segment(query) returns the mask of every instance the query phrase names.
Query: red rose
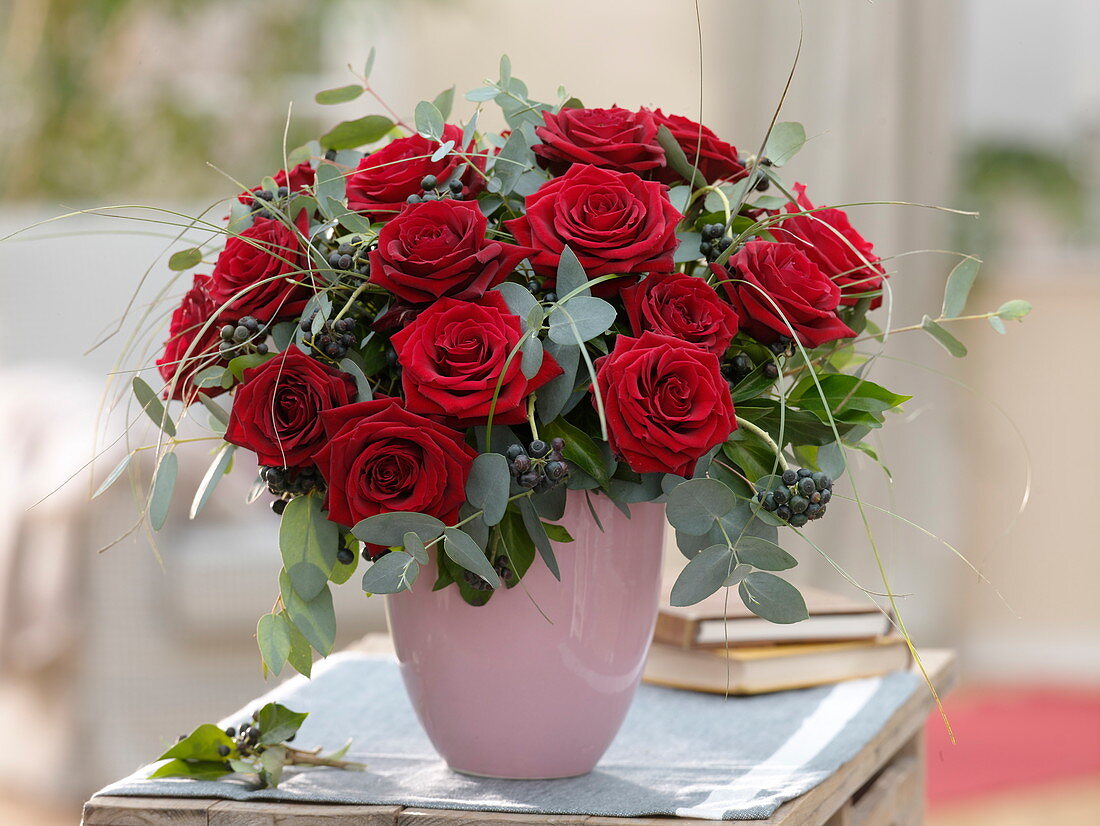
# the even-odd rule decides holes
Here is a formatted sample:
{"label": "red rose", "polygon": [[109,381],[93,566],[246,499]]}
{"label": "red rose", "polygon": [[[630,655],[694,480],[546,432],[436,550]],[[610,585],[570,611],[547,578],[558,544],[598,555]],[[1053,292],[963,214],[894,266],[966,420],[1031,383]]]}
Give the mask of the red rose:
{"label": "red rose", "polygon": [[722,279],[720,283],[741,318],[741,329],[762,343],[771,343],[782,337],[797,338],[804,346],[815,347],[837,339],[856,335],[835,313],[840,297],[839,288],[795,244],[782,242],[751,241],[730,259],[728,271],[716,264],[711,264],[711,270]]}
{"label": "red rose", "polygon": [[[362,159],[353,173],[347,178],[346,189],[349,210],[364,213],[371,221],[385,221],[400,211],[410,195],[422,194],[421,180],[429,174],[436,177],[440,185],[445,185],[456,171],[466,164],[452,153],[437,161],[431,161],[431,156],[440,146],[440,142],[417,135],[408,137],[397,139]],[[481,176],[467,168],[460,173],[468,185],[469,194],[475,193],[480,187]],[[443,140],[461,144],[463,133],[459,127],[449,124],[444,126]],[[474,150],[471,142],[468,153]]]}
{"label": "red rose", "polygon": [[[293,318],[302,311],[312,291],[308,284],[308,261],[298,234],[279,220],[256,217],[251,225],[238,235],[231,236],[219,257],[212,276],[211,295],[219,306],[228,303],[221,315],[223,319],[234,321],[249,314],[266,323]],[[308,216],[303,210],[297,224],[303,233],[308,229]]]}
{"label": "red rose", "polygon": [[[711,183],[722,180],[735,181],[745,177],[746,171],[740,161],[736,147],[722,140],[709,128],[682,116],[665,114],[659,109],[652,113],[656,124],[666,126],[683,151],[689,162],[693,163],[706,180]],[[666,165],[654,173],[654,179],[671,185],[683,183],[681,176]],[[698,164],[694,163],[698,152]]]}
{"label": "red rose", "polygon": [[738,316],[732,309],[703,278],[679,273],[659,274],[650,275],[637,284],[624,288],[621,293],[634,335],[640,335],[647,330],[664,334],[698,346],[720,357],[725,353],[738,329]]}
{"label": "red rose", "polygon": [[476,202],[445,199],[406,206],[400,214],[384,225],[379,234],[378,245],[370,254],[371,282],[385,288],[407,302],[424,303],[446,296],[464,299],[477,298],[506,279],[521,261],[536,250],[486,239],[487,221]]}
{"label": "red rose", "polygon": [[517,354],[505,368],[505,363],[522,336],[521,320],[510,311],[502,295],[491,291],[473,303],[444,298],[424,310],[415,321],[392,337],[402,371],[402,384],[407,409],[413,412],[442,419],[459,428],[485,424],[492,406],[494,423],[516,424],[526,420],[525,402],[529,394],[563,371],[554,359],[546,354],[538,373],[528,380],[521,370],[522,354]]}
{"label": "red rose", "polygon": [[[273,178],[277,187],[287,187],[291,193],[299,192],[314,184],[316,172],[309,162],[303,162],[291,169],[289,175],[286,170],[280,170]],[[237,199],[242,203],[249,204],[254,200],[249,193],[261,192],[262,187],[258,186],[253,188],[247,193],[242,193]]]}
{"label": "red rose", "polygon": [[[573,166],[561,177],[550,180],[526,199],[526,215],[504,222],[519,243],[539,250],[529,258],[535,270],[553,284],[562,249],[568,245],[576,255],[590,278],[612,273],[668,272],[673,268],[673,254],[677,247],[676,226],[683,217],[669,201],[666,185],[645,181],[631,173],[621,173],[579,164]],[[628,283],[625,278],[599,284],[596,294],[607,295],[615,293]]]}
{"label": "red rose", "polygon": [[536,127],[535,132],[542,143],[534,145],[533,150],[541,163],[555,174],[561,174],[573,164],[587,164],[623,172],[643,173],[665,165],[664,151],[656,141],[657,123],[649,111],[634,112],[619,107],[585,109],[566,108],[555,114],[543,111],[544,126]]}
{"label": "red rose", "polygon": [[[219,386],[198,390],[191,381],[195,374],[218,363],[219,335],[220,325],[213,321],[219,305],[211,297],[209,291],[211,276],[195,273],[192,286],[172,315],[169,330],[169,337],[164,346],[164,352],[156,363],[172,399],[193,402],[198,391],[214,397],[226,391]],[[213,322],[203,332],[203,326],[209,321]]]}
{"label": "red rose", "polygon": [[598,387],[602,395],[610,447],[636,472],[664,472],[687,476],[691,474],[697,461],[713,447],[724,442],[737,426],[728,383],[721,374],[718,358],[712,353],[671,337],[646,331],[638,338],[619,335],[612,352],[596,361]]}
{"label": "red rose", "polygon": [[[858,302],[862,294],[878,292],[872,300],[870,308],[874,309],[882,305],[882,282],[885,275],[880,259],[873,251],[873,244],[864,239],[851,225],[846,213],[838,208],[819,209],[807,215],[792,215],[770,230],[781,240],[793,242],[830,278],[841,287],[841,304],[852,306]],[[797,203],[787,203],[787,214],[816,209],[805,193],[806,185],[796,182]]]}
{"label": "red rose", "polygon": [[465,485],[477,451],[467,445],[461,433],[404,409],[398,399],[386,398],[344,406],[321,415],[329,441],[314,457],[327,485],[326,504],[330,521],[350,527],[370,516],[385,512],[410,511],[432,515],[449,524],[457,522],[459,506],[465,501]]}
{"label": "red rose", "polygon": [[243,372],[243,383],[237,388],[225,437],[226,441],[246,448],[257,454],[259,464],[286,467],[299,467],[311,464],[313,455],[325,443],[325,431],[319,417],[323,412],[350,404],[356,396],[356,386],[351,376],[327,366],[291,346],[283,353]]}

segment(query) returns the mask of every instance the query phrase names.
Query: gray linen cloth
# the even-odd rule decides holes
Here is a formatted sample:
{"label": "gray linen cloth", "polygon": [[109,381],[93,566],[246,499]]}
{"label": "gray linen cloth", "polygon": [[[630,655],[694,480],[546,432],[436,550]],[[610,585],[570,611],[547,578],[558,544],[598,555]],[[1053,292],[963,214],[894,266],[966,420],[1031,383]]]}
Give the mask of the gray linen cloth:
{"label": "gray linen cloth", "polygon": [[221,723],[238,726],[257,704],[276,700],[295,710],[310,712],[294,745],[338,748],[349,736],[355,738],[347,758],[369,764],[365,773],[326,769],[289,769],[277,790],[255,790],[242,780],[144,779],[153,767],[147,766],[96,794],[391,805],[506,812],[616,816],[668,815],[719,820],[749,820],[769,817],[780,804],[810,790],[856,754],[920,684],[915,674],[903,672],[820,687],[748,697],[725,697],[642,685],[621,731],[594,773],[578,778],[543,781],[515,781],[475,778],[451,772],[433,750],[406,697],[396,663],[389,656],[350,653],[335,655],[316,667],[312,681],[294,677]]}

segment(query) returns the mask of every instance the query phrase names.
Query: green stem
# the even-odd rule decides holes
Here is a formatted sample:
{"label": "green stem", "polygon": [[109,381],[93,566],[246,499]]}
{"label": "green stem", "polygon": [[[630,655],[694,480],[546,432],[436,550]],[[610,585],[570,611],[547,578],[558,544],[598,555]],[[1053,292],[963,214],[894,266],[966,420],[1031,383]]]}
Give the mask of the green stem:
{"label": "green stem", "polygon": [[738,416],[736,419],[738,426],[747,430],[755,435],[762,440],[775,452],[780,468],[785,471],[789,466],[780,448],[768,433],[759,427],[745,419]]}

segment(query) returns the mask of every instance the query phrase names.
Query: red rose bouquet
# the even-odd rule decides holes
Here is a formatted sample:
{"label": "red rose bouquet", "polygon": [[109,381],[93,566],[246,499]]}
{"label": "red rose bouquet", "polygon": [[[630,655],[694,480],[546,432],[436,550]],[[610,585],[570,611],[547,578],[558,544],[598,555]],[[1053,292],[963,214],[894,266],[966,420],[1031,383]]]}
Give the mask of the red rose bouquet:
{"label": "red rose bouquet", "polygon": [[[287,168],[248,191],[230,194],[231,214],[216,246],[179,251],[169,263],[180,272],[208,261],[173,314],[159,369],[162,387],[134,380],[137,399],[166,435],[147,508],[154,528],[163,524],[175,477],[176,417],[160,399],[208,408],[220,447],[191,508],[196,514],[242,447],[259,466],[254,499],[266,494],[281,520],[282,573],[279,607],[261,621],[259,638],[266,665],[277,673],[286,661],[308,671],[309,645],[326,655],[334,643],[330,583],[344,583],[364,559],[363,589],[389,594],[416,586],[421,567],[433,561],[439,577],[421,587],[456,588],[475,606],[518,584],[532,564],[556,568],[552,542],[570,539],[559,524],[568,497],[610,497],[624,512],[637,502],[662,501],[688,563],[673,592],[674,602],[688,604],[733,583],[756,614],[783,623],[805,617],[803,598],[778,573],[795,562],[780,546],[780,529],[797,533],[842,505],[831,500],[850,449],[874,455],[863,440],[907,399],[868,378],[867,356],[888,335],[867,318],[888,291],[886,263],[838,207],[814,206],[802,184],[784,185],[778,171],[804,140],[798,124],[777,123],[757,153],[740,152],[705,126],[658,109],[586,108],[572,97],[555,106],[532,99],[503,61],[500,80],[466,94],[477,109],[451,123],[451,93],[417,106],[412,126],[376,114],[346,122],[288,155]],[[949,277],[943,313],[918,324],[957,356],[966,350],[940,322],[960,317],[978,262],[965,256]],[[490,100],[500,105],[509,129],[499,135],[479,129],[478,114]],[[998,330],[1028,307],[1011,301],[986,317]],[[320,93],[319,102],[352,101],[367,88],[364,83]]]}

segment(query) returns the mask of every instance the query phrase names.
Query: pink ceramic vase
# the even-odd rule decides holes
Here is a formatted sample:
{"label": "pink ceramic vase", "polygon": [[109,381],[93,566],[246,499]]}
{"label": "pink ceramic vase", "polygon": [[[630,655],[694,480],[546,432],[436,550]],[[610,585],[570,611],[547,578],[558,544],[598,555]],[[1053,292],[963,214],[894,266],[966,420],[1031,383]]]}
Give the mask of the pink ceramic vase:
{"label": "pink ceramic vase", "polygon": [[639,681],[655,624],[660,582],[665,507],[651,503],[632,505],[629,520],[603,494],[589,496],[604,530],[599,529],[582,492],[569,492],[563,524],[575,542],[553,544],[562,577],[559,583],[538,557],[518,587],[497,591],[484,607],[469,606],[453,586],[433,592],[434,564],[421,571],[414,590],[387,597],[388,617],[405,685],[417,714],[433,745],[452,769],[467,774],[515,779],[560,778],[591,772],[619,730]]}

